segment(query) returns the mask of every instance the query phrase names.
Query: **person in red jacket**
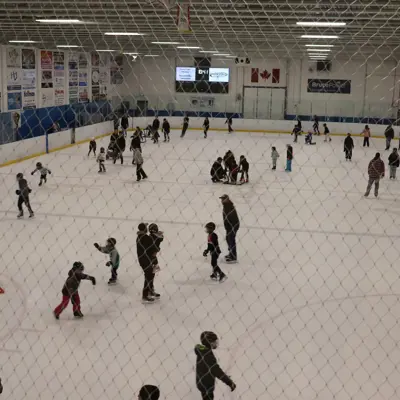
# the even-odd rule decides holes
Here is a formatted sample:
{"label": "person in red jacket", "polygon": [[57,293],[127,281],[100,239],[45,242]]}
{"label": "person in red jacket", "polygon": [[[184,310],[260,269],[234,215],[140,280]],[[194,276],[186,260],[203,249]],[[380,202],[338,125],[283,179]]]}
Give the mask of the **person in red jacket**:
{"label": "person in red jacket", "polygon": [[380,179],[385,176],[385,166],[383,162],[380,157],[380,153],[376,153],[375,157],[371,160],[368,166],[368,177],[369,175],[368,185],[366,190],[365,197],[368,197],[371,190],[373,184],[375,184],[374,193],[376,198],[378,196],[379,186]]}

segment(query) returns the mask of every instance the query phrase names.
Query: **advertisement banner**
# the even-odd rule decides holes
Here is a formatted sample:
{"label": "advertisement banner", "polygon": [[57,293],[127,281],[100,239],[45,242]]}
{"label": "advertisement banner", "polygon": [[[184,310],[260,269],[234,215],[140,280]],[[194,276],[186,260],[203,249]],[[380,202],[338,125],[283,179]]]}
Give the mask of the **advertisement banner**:
{"label": "advertisement banner", "polygon": [[313,93],[346,94],[351,94],[351,80],[327,79],[308,79],[307,92]]}
{"label": "advertisement banner", "polygon": [[24,90],[23,93],[23,109],[29,109],[36,108],[36,92],[33,90]]}
{"label": "advertisement banner", "polygon": [[99,70],[97,69],[93,69],[92,71],[92,75],[91,79],[92,83],[92,86],[99,86],[99,79],[100,81]]}
{"label": "advertisement banner", "polygon": [[80,68],[79,73],[79,86],[87,86],[88,84],[88,71],[83,69],[82,71]]}
{"label": "advertisement banner", "polygon": [[40,53],[41,65],[41,69],[44,70],[52,70],[53,68],[53,55],[52,51],[50,51],[42,50]]}
{"label": "advertisement banner", "polygon": [[54,106],[54,90],[49,88],[45,88],[41,90],[41,106],[43,107],[47,107]]}
{"label": "advertisement banner", "polygon": [[53,88],[53,71],[49,71],[45,70],[47,71],[42,71],[41,76],[41,87],[44,88]]}
{"label": "advertisement banner", "polygon": [[16,67],[21,68],[21,49],[17,47],[6,47],[6,61],[7,67]]}
{"label": "advertisement banner", "polygon": [[76,53],[71,52],[71,53],[68,54],[68,62],[69,70],[76,70],[78,69],[78,65],[79,55]]}
{"label": "advertisement banner", "polygon": [[87,68],[88,64],[87,55],[86,53],[79,53],[79,68]]}
{"label": "advertisement banner", "polygon": [[60,106],[65,104],[65,93],[64,89],[55,89],[55,105]]}
{"label": "advertisement banner", "polygon": [[78,102],[78,87],[71,87],[69,90],[69,103],[73,104]]}
{"label": "advertisement banner", "polygon": [[100,87],[98,86],[94,87],[92,87],[92,100],[95,101],[100,100]]}
{"label": "advertisement banner", "polygon": [[22,107],[22,99],[21,92],[14,92],[12,93],[8,93],[7,96],[7,104],[8,110],[20,110]]}
{"label": "advertisement banner", "polygon": [[107,68],[101,67],[99,70],[99,84],[102,85],[108,85],[110,82],[109,76],[109,72]]}
{"label": "advertisement banner", "polygon": [[7,68],[7,90],[10,91],[17,90],[21,90],[21,69],[17,68]]}
{"label": "advertisement banner", "polygon": [[79,90],[79,101],[80,103],[84,103],[88,102],[89,98],[88,92],[88,88],[82,87],[80,87]]}
{"label": "advertisement banner", "polygon": [[78,71],[76,70],[70,70],[69,73],[69,86],[72,87],[78,86]]}
{"label": "advertisement banner", "polygon": [[99,67],[100,63],[100,60],[99,53],[91,53],[91,63],[92,67]]}
{"label": "advertisement banner", "polygon": [[64,52],[54,52],[53,56],[54,68],[56,70],[64,70],[65,68],[65,61]]}
{"label": "advertisement banner", "polygon": [[22,85],[23,89],[35,89],[36,87],[36,70],[34,69],[23,69],[22,72]]}
{"label": "advertisement banner", "polygon": [[23,69],[34,70],[36,67],[36,61],[35,50],[31,49],[22,49],[22,67]]}
{"label": "advertisement banner", "polygon": [[65,87],[65,71],[63,70],[55,70],[54,73],[54,87],[63,88]]}

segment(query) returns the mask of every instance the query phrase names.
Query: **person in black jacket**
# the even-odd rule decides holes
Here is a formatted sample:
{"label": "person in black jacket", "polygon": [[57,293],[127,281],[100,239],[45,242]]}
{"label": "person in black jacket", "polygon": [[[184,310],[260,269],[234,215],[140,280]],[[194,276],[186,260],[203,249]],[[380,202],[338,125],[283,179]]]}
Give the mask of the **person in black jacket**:
{"label": "person in black jacket", "polygon": [[[141,145],[141,136],[142,132],[140,128],[138,127],[136,127],[136,129],[131,137],[130,151],[134,151],[134,149],[139,149],[140,152],[142,152]],[[134,165],[135,163],[135,159],[133,156],[132,164]]]}
{"label": "person in black jacket", "polygon": [[147,224],[141,222],[138,226],[137,241],[136,239],[137,249],[137,253],[139,264],[143,270],[144,274],[144,285],[142,293],[142,299],[143,303],[153,303],[155,298],[160,298],[159,294],[155,292],[154,287],[154,278],[155,276],[153,262],[154,264],[154,257],[156,257],[157,251],[156,247],[152,239],[148,234]]}
{"label": "person in black jacket", "polygon": [[138,398],[138,400],[159,400],[160,396],[160,392],[159,388],[153,385],[144,385],[140,390]]}
{"label": "person in black jacket", "polygon": [[164,134],[164,142],[169,142],[170,140],[170,125],[167,119],[165,117],[163,120],[162,130]]}
{"label": "person in black jacket", "polygon": [[155,248],[156,254],[153,258],[152,263],[154,272],[159,272],[160,270],[157,255],[160,251],[160,246],[164,239],[164,235],[162,231],[159,231],[158,225],[154,223],[151,223],[148,228],[150,235],[149,235],[153,241],[153,244]]}
{"label": "person in black jacket", "polygon": [[211,264],[213,272],[209,277],[213,280],[219,280],[220,283],[224,282],[227,278],[227,277],[218,265],[218,259],[221,252],[218,240],[218,236],[215,232],[216,226],[214,222],[210,222],[205,225],[205,229],[208,236],[207,248],[204,250],[203,255],[205,258],[209,253],[211,256]]}
{"label": "person in black jacket", "polygon": [[324,142],[328,142],[327,141],[329,137],[329,142],[331,142],[330,131],[326,123],[323,124],[324,130],[325,139]]}
{"label": "person in black jacket", "polygon": [[196,355],[196,385],[202,396],[202,400],[214,400],[215,381],[217,378],[230,387],[233,392],[236,388],[236,386],[232,379],[223,372],[218,363],[213,351],[218,347],[219,343],[218,336],[213,332],[206,331],[201,334],[200,338],[201,344],[196,345],[194,350]]}
{"label": "person in black jacket", "polygon": [[185,114],[183,121],[183,123],[181,135],[180,137],[182,138],[184,137],[189,126],[189,117],[186,115]]}
{"label": "person in black jacket", "polygon": [[226,177],[226,173],[222,165],[222,158],[218,157],[216,161],[213,164],[211,168],[210,174],[212,179],[210,180],[215,183],[220,182]]}
{"label": "person in black jacket", "polygon": [[123,163],[123,154],[125,150],[126,144],[125,137],[123,133],[121,132],[118,136],[115,142],[114,148],[114,152],[113,163],[115,164],[117,159],[120,159],[121,161],[121,166]]}
{"label": "person in black jacket", "polygon": [[313,121],[314,121],[313,127],[314,133],[315,133],[319,136],[320,135],[319,126],[319,119],[317,115],[314,115]]}
{"label": "person in black jacket", "polygon": [[129,126],[129,120],[127,115],[123,115],[121,119],[121,125],[122,131],[125,137],[126,137],[127,133],[127,130]]}
{"label": "person in black jacket", "polygon": [[204,138],[207,138],[208,130],[209,130],[210,124],[208,117],[205,117],[203,124],[204,132]]}
{"label": "person in black jacket", "polygon": [[354,147],[354,143],[350,133],[348,133],[347,136],[344,141],[344,145],[345,159],[351,161],[352,157],[352,152]]}
{"label": "person in black jacket", "polygon": [[159,136],[160,136],[158,131],[160,127],[160,122],[157,115],[153,121],[152,125],[153,143],[158,143]]}
{"label": "person in black jacket", "polygon": [[55,309],[53,313],[56,319],[58,319],[63,310],[67,307],[71,299],[73,308],[74,317],[81,318],[83,317],[80,306],[80,299],[78,290],[82,280],[91,280],[92,284],[96,286],[96,279],[92,276],[83,273],[84,267],[81,262],[74,262],[72,269],[68,272],[68,277],[63,287],[62,292],[62,301]]}
{"label": "person in black jacket", "polygon": [[385,150],[389,150],[390,148],[391,141],[394,139],[394,130],[392,126],[392,124],[390,124],[385,130],[386,146]]}
{"label": "person in black jacket", "polygon": [[93,152],[95,157],[96,157],[96,153],[97,145],[95,140],[95,136],[94,138],[93,136],[89,143],[89,147],[88,158],[93,150]]}
{"label": "person in black jacket", "polygon": [[224,194],[224,195],[220,197],[222,203],[223,209],[223,219],[224,225],[226,232],[226,239],[228,247],[229,254],[225,258],[226,262],[237,262],[236,236],[240,226],[239,218],[236,210],[234,205],[230,199],[228,195]]}
{"label": "person in black jacket", "polygon": [[233,127],[232,129],[233,123],[233,121],[231,116],[227,118],[225,122],[228,126],[228,133],[232,133],[233,131]]}
{"label": "person in black jacket", "polygon": [[24,203],[27,208],[29,212],[29,218],[33,218],[34,217],[34,213],[31,207],[30,202],[29,195],[32,191],[29,187],[27,182],[24,178],[22,173],[18,173],[16,177],[19,187],[18,191],[17,189],[16,192],[17,196],[18,194],[18,201],[17,205],[18,207],[19,213],[17,216],[18,218],[22,218],[24,214],[22,206]]}
{"label": "person in black jacket", "polygon": [[1,395],[3,391],[3,387],[1,379],[0,380],[0,393]]}
{"label": "person in black jacket", "polygon": [[400,165],[399,153],[398,152],[397,148],[393,148],[393,150],[389,157],[388,156],[390,175],[390,179],[396,179],[396,175],[397,169]]}
{"label": "person in black jacket", "polygon": [[241,155],[240,158],[239,165],[239,169],[241,173],[241,177],[239,181],[248,183],[249,181],[249,164],[247,160],[244,155]]}

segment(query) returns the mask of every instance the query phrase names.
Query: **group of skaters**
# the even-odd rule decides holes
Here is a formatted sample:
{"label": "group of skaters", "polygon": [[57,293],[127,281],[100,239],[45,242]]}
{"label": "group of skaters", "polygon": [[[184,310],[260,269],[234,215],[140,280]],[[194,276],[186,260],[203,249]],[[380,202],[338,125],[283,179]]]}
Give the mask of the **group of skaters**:
{"label": "group of skaters", "polygon": [[[313,140],[313,135],[321,136],[319,125],[319,118],[315,115],[313,118],[313,129],[307,131],[305,138],[305,144],[312,145],[317,144]],[[291,134],[294,135],[294,143],[298,143],[298,136],[303,135],[303,125],[299,117],[295,126]],[[323,124],[325,138],[324,142],[331,142],[332,140],[330,136],[330,131],[326,123]]]}
{"label": "group of skaters", "polygon": [[228,184],[237,185],[238,176],[239,172],[241,174],[239,184],[248,183],[249,181],[249,164],[245,156],[241,155],[238,164],[232,151],[228,149],[223,158],[219,156],[212,166],[210,172],[212,182],[217,183],[222,182]]}

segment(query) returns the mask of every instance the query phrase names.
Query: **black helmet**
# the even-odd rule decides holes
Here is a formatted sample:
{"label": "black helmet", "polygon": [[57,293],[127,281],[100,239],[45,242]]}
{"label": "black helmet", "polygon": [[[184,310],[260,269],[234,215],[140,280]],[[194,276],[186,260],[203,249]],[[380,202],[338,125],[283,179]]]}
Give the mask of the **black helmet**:
{"label": "black helmet", "polygon": [[218,341],[218,337],[214,332],[208,331],[204,331],[206,332],[202,332],[200,338],[201,342],[204,346],[211,347],[212,344]]}
{"label": "black helmet", "polygon": [[36,165],[37,168],[41,168],[42,166],[41,162],[37,162]]}
{"label": "black helmet", "polygon": [[111,244],[113,246],[117,245],[115,244],[117,243],[115,238],[108,238],[107,241],[107,243]]}
{"label": "black helmet", "polygon": [[22,179],[23,178],[23,174],[22,173],[18,173],[16,176],[17,179]]}
{"label": "black helmet", "polygon": [[216,227],[215,223],[211,222],[210,222],[206,224],[205,227],[208,230],[212,230],[213,232],[216,228]]}
{"label": "black helmet", "polygon": [[83,271],[84,269],[84,264],[83,266],[82,262],[76,261],[78,262],[74,262],[73,265],[73,270],[77,271],[75,270]]}
{"label": "black helmet", "polygon": [[159,231],[158,226],[157,224],[153,223],[151,223],[148,227],[149,232],[153,233],[157,233]]}

